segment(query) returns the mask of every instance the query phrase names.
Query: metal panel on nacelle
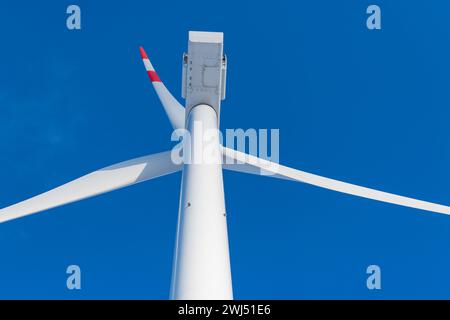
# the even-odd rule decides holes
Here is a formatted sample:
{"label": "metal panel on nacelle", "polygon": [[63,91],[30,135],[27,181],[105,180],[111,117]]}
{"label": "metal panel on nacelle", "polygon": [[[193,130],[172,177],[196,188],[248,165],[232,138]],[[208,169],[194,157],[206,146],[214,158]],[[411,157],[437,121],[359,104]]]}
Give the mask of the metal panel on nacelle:
{"label": "metal panel on nacelle", "polygon": [[220,102],[225,98],[225,83],[226,59],[223,53],[223,33],[215,32],[199,32],[189,31],[188,53],[183,56],[183,67],[182,94],[186,101],[186,120],[191,109],[200,104],[205,104],[211,106],[216,112],[219,120],[220,118]]}

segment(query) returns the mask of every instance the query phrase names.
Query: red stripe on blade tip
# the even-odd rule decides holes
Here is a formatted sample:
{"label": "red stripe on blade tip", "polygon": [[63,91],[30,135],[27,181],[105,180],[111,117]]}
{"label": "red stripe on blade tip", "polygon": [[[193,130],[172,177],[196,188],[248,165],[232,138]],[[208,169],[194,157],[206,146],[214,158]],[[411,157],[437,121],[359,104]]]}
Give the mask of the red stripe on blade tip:
{"label": "red stripe on blade tip", "polygon": [[154,71],[147,71],[149,77],[152,82],[162,82],[159,77],[157,73]]}
{"label": "red stripe on blade tip", "polygon": [[148,59],[148,57],[143,47],[141,47],[139,48],[142,59]]}

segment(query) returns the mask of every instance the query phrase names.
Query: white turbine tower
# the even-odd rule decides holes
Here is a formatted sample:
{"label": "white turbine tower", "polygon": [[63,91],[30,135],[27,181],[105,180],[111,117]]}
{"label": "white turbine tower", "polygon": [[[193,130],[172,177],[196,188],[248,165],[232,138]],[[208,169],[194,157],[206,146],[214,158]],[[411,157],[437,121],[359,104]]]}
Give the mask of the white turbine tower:
{"label": "white turbine tower", "polygon": [[[217,135],[213,135],[207,143],[212,155],[208,161],[190,161],[179,164],[173,161],[173,151],[168,151],[134,159],[101,169],[42,194],[0,210],[0,222],[4,222],[114,190],[182,170],[182,183],[171,289],[171,299],[233,299],[232,290],[222,172],[222,168],[253,174],[263,174],[272,173],[271,177],[293,180],[352,195],[427,211],[445,214],[450,214],[450,207],[384,192],[335,180],[276,164],[260,158],[221,146]],[[171,95],[158,76],[144,50],[140,48],[141,55],[148,75],[174,129],[187,129],[191,136],[191,145],[183,151],[193,154],[203,147],[203,140],[201,136],[207,129],[218,129],[220,114],[220,102],[225,98],[226,59],[223,53],[223,34],[210,32],[189,32],[188,53],[184,55],[183,74],[183,96],[186,100],[186,109]]]}

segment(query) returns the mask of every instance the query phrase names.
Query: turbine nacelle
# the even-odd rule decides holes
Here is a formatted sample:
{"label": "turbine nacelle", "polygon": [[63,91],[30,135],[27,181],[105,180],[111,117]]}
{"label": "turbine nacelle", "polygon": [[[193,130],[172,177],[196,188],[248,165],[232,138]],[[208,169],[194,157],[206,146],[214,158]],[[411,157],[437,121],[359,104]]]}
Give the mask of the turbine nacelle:
{"label": "turbine nacelle", "polygon": [[186,99],[186,119],[192,108],[198,105],[203,104],[211,106],[216,112],[219,121],[220,118],[220,108],[221,100],[225,99],[226,79],[226,58],[223,53],[223,33],[219,32],[205,32],[189,31],[188,53],[183,55],[182,97]]}

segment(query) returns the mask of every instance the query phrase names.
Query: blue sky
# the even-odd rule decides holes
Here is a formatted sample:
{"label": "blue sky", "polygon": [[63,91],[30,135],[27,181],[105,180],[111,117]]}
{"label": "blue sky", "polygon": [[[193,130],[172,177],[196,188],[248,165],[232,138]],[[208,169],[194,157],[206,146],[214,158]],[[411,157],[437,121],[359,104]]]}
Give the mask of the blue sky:
{"label": "blue sky", "polygon": [[[187,30],[224,31],[228,66],[227,99],[222,105],[221,128],[280,128],[280,159],[283,164],[329,177],[439,203],[450,205],[450,61],[450,22],[448,18],[450,3],[415,1],[242,1],[236,2],[180,1],[76,2],[82,10],[82,30],[68,31],[65,24],[67,3],[8,2],[0,4],[0,28],[2,35],[0,60],[0,207],[7,206],[110,164],[171,148],[171,127],[148,81],[137,48],[143,44],[164,83],[180,100],[181,58],[187,47]],[[359,298],[366,299],[395,298],[450,298],[450,217],[356,198],[298,183],[227,172],[224,176],[235,299]],[[0,298],[130,298],[163,299],[168,298],[180,186],[180,173],[0,225]],[[82,269],[82,291],[66,290],[66,266],[77,263]],[[369,291],[366,287],[366,267],[372,263],[381,266],[383,290]],[[365,27],[367,5],[376,3],[382,9],[382,30],[370,31]]]}

